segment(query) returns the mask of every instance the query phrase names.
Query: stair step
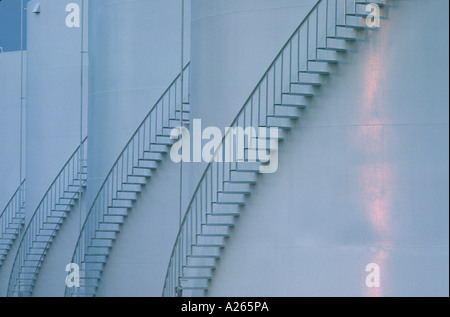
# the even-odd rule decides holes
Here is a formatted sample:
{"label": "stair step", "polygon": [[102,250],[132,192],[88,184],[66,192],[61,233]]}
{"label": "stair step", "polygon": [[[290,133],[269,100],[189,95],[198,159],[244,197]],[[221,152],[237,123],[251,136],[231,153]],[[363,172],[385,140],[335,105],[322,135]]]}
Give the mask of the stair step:
{"label": "stair step", "polygon": [[29,261],[39,261],[39,262],[43,260],[44,254],[27,254],[26,259]]}
{"label": "stair step", "polygon": [[[291,84],[290,87],[290,92],[288,93],[283,93],[282,98],[287,95],[294,95],[311,97],[315,95],[316,91],[313,85],[305,84]],[[318,84],[315,85],[318,86]]]}
{"label": "stair step", "polygon": [[86,180],[85,178],[83,179],[73,179],[72,181],[72,185],[77,186],[80,191],[80,187],[85,187],[86,185]]}
{"label": "stair step", "polygon": [[97,287],[98,285],[98,280],[97,278],[85,277],[81,278],[80,276],[80,285],[83,285],[85,287]]}
{"label": "stair step", "polygon": [[55,204],[53,208],[51,209],[54,211],[62,211],[66,212],[70,211],[71,207],[71,205],[67,204]]}
{"label": "stair step", "polygon": [[8,240],[15,239],[15,238],[17,235],[18,234],[5,233],[3,234],[2,235],[2,239]]}
{"label": "stair step", "polygon": [[106,239],[115,240],[116,238],[116,232],[110,231],[97,231],[95,234],[95,238],[100,239]]}
{"label": "stair step", "polygon": [[9,227],[4,230],[4,234],[10,234],[16,236],[17,236],[19,232],[19,228],[13,228]]}
{"label": "stair step", "polygon": [[[299,81],[300,85],[312,85],[318,87],[322,85],[323,75],[315,73],[303,72],[299,72]],[[299,85],[295,83],[294,83],[292,84],[291,85],[291,90],[296,88],[295,86]],[[320,50],[329,53],[334,54],[337,52],[332,51],[322,50]]]}
{"label": "stair step", "polygon": [[275,105],[275,108],[274,115],[278,117],[287,118],[298,119],[301,115],[300,111],[295,107],[291,107],[278,105]]}
{"label": "stair step", "polygon": [[228,203],[243,205],[245,205],[245,195],[241,194],[220,193],[219,193],[218,194],[217,198],[219,204]]}
{"label": "stair step", "polygon": [[22,266],[20,271],[23,273],[38,274],[39,270],[39,268],[35,266],[26,266],[28,267]]}
{"label": "stair step", "polygon": [[273,117],[269,116],[268,118],[267,116],[267,121],[266,126],[271,127],[275,127],[282,130],[288,130],[292,129],[293,123],[293,119],[289,118],[279,117]]}
{"label": "stair step", "polygon": [[251,173],[239,172],[235,171],[231,171],[230,174],[230,178],[229,182],[232,183],[239,183],[256,184],[257,182],[257,174]]}
{"label": "stair step", "polygon": [[122,224],[123,224],[124,220],[124,216],[110,215],[104,215],[103,218],[103,222],[107,223]]}
{"label": "stair step", "polygon": [[346,15],[346,27],[348,27],[358,29],[363,29],[367,28],[367,26],[364,18],[357,16]]}
{"label": "stair step", "polygon": [[31,260],[25,259],[23,263],[23,267],[36,267],[34,268],[40,267],[40,264],[41,262],[37,260]]}
{"label": "stair step", "polygon": [[[52,210],[50,214],[51,215],[47,217],[47,221],[50,222],[54,222],[61,219],[66,218],[68,214],[68,211],[56,211]],[[55,219],[49,219],[51,218],[57,218]]]}
{"label": "stair step", "polygon": [[48,236],[52,237],[56,236],[56,232],[55,230],[41,229],[39,231],[39,235],[44,236]]}
{"label": "stair step", "polygon": [[225,239],[227,239],[223,236],[213,236],[197,235],[197,246],[213,246],[224,247],[225,245]]}
{"label": "stair step", "polygon": [[[339,59],[338,56],[338,52],[334,51],[321,49],[317,49],[317,56],[315,60],[311,60],[314,61],[331,63],[338,63]],[[308,74],[303,72],[299,74]]]}
{"label": "stair step", "polygon": [[225,182],[223,192],[235,193],[250,194],[251,192],[251,186],[250,184],[246,184],[234,183]]}
{"label": "stair step", "polygon": [[160,135],[158,136],[157,134],[155,142],[153,143],[169,146],[171,146],[174,142],[175,141],[170,138],[170,135]]}
{"label": "stair step", "polygon": [[204,278],[211,279],[213,269],[208,267],[206,268],[187,267],[183,267],[183,277],[190,278]]}
{"label": "stair step", "polygon": [[69,185],[65,191],[65,192],[70,194],[71,193],[73,194],[81,192],[80,191],[80,186],[73,185]]}
{"label": "stair step", "polygon": [[189,257],[188,255],[187,260],[187,266],[193,268],[210,268],[214,269],[216,266],[216,259],[214,258],[207,258]]}
{"label": "stair step", "polygon": [[162,161],[163,157],[163,154],[158,152],[156,152],[144,151],[143,156],[143,157],[139,159],[144,160],[158,161]]}
{"label": "stair step", "polygon": [[113,245],[113,240],[109,239],[103,239],[93,238],[91,244],[94,247],[112,247]]}
{"label": "stair step", "polygon": [[221,205],[213,203],[212,206],[212,212],[207,213],[207,214],[216,215],[226,215],[239,216],[240,214],[240,209],[239,205]]}
{"label": "stair step", "polygon": [[[237,162],[233,164],[231,168],[232,171],[247,172],[259,173],[261,163],[259,162]],[[269,145],[265,145],[267,146],[267,149],[271,147],[269,146],[277,141],[268,141]]]}
{"label": "stair step", "polygon": [[18,277],[19,280],[35,280],[37,278],[37,274],[35,273],[29,273],[19,272]]}
{"label": "stair step", "polygon": [[18,286],[23,287],[21,286],[27,287],[24,289],[30,288],[25,292],[31,292],[31,287],[34,286],[34,279],[20,279],[16,280],[16,286]]}
{"label": "stair step", "polygon": [[123,183],[121,187],[121,191],[127,192],[125,191],[132,192],[136,193],[141,192],[142,188],[140,184],[135,184]]}
{"label": "stair step", "polygon": [[48,224],[58,224],[56,225],[62,224],[63,220],[63,218],[59,217],[47,217],[46,222]]}
{"label": "stair step", "polygon": [[196,289],[200,288],[203,289],[207,289],[208,287],[208,279],[194,279],[183,277],[184,278],[180,278],[180,284],[182,289]]}
{"label": "stair step", "polygon": [[155,161],[151,160],[145,160],[139,159],[138,166],[139,164],[139,167],[149,168],[152,169],[156,169],[158,165],[156,159]]}
{"label": "stair step", "polygon": [[129,184],[144,185],[148,182],[147,181],[146,177],[140,176],[132,176],[128,175],[126,184],[127,183]]}
{"label": "stair step", "polygon": [[230,233],[230,228],[227,226],[220,226],[214,225],[214,226],[202,224],[201,234],[207,236],[221,236],[228,237]]}
{"label": "stair step", "polygon": [[136,201],[137,199],[137,193],[135,192],[128,191],[124,191],[118,190],[117,193],[117,198],[120,199],[125,200]]}
{"label": "stair step", "polygon": [[40,242],[51,243],[53,239],[53,236],[43,235],[38,235],[35,239],[34,243],[35,242]]}
{"label": "stair step", "polygon": [[75,201],[74,199],[70,199],[62,197],[60,199],[59,197],[59,202],[57,202],[61,205],[67,205],[71,206],[75,205]]}
{"label": "stair step", "polygon": [[364,32],[360,30],[351,28],[347,28],[342,26],[338,26],[336,27],[335,36],[332,38],[348,40],[354,41],[355,40],[360,40],[364,38]]}
{"label": "stair step", "polygon": [[89,271],[84,271],[80,272],[80,279],[100,279],[101,275],[101,271],[99,270],[87,270]]}
{"label": "stair step", "polygon": [[80,266],[80,275],[84,273],[81,272],[94,271],[103,271],[104,265],[103,263],[99,262],[96,263],[92,262],[83,262]]}
{"label": "stair step", "polygon": [[85,260],[86,262],[97,263],[106,263],[106,258],[108,258],[104,255],[85,255]]}
{"label": "stair step", "polygon": [[192,246],[191,252],[192,250],[191,256],[194,257],[211,257],[220,258],[220,247],[212,246]]}
{"label": "stair step", "polygon": [[21,229],[23,225],[24,224],[11,222],[8,225],[7,223],[7,228],[12,229]]}
{"label": "stair step", "polygon": [[45,242],[33,241],[32,246],[33,249],[47,249],[48,247],[49,242]]}
{"label": "stair step", "polygon": [[348,47],[347,45],[348,45],[345,40],[332,38],[328,38],[327,41],[327,49],[331,49],[331,50],[343,52],[347,51]]}
{"label": "stair step", "polygon": [[132,201],[130,200],[117,199],[113,199],[112,201],[112,205],[110,205],[114,207],[118,207],[131,208],[132,206]]}
{"label": "stair step", "polygon": [[47,251],[47,248],[32,248],[29,250],[29,254],[38,255],[46,255]]}
{"label": "stair step", "polygon": [[0,250],[8,252],[10,249],[10,245],[6,244],[0,244]]}
{"label": "stair step", "polygon": [[[55,231],[59,230],[59,224],[54,222],[50,222],[46,221],[46,222],[42,224],[42,229],[47,230],[51,230]],[[53,217],[52,219],[54,219]]]}
{"label": "stair step", "polygon": [[98,228],[99,231],[108,232],[119,232],[120,230],[120,226],[119,224],[109,223],[99,223]]}
{"label": "stair step", "polygon": [[122,207],[115,207],[109,206],[107,210],[108,210],[108,215],[115,216],[127,216],[128,214],[128,208]]}
{"label": "stair step", "polygon": [[[287,137],[288,132],[283,130],[278,129],[278,136],[275,138],[270,134],[270,127],[264,127],[260,126],[259,129],[259,130],[264,129],[265,131],[265,135],[267,139],[269,138],[273,139],[277,139],[278,141],[282,141],[286,139]],[[260,139],[259,136],[254,136],[256,137],[251,138],[256,140],[256,142]],[[259,135],[263,135],[259,132],[258,130]]]}
{"label": "stair step", "polygon": [[89,247],[88,248],[88,253],[86,254],[93,255],[103,255],[107,256],[109,253],[109,248],[107,247],[97,247],[91,246]]}
{"label": "stair step", "polygon": [[152,172],[151,169],[143,167],[134,167],[132,171],[132,175],[128,175],[131,176],[136,176],[147,177],[147,178],[152,176]]}
{"label": "stair step", "polygon": [[168,146],[159,144],[151,143],[150,146],[150,152],[163,153],[167,153],[168,149]]}
{"label": "stair step", "polygon": [[[166,127],[171,128],[169,127],[175,128],[179,126],[180,126],[180,121],[177,117],[177,119],[170,119],[168,123],[168,126]],[[185,126],[189,124],[189,120],[188,119],[184,119],[183,122],[183,126]]]}
{"label": "stair step", "polygon": [[331,73],[331,68],[330,64],[325,62],[321,62],[309,61],[308,64],[307,72],[312,73],[318,74],[327,75],[330,73]]}
{"label": "stair step", "polygon": [[210,225],[226,225],[231,227],[235,225],[235,216],[231,216],[227,215],[228,216],[222,216],[207,214],[206,217],[207,215],[206,223]]}

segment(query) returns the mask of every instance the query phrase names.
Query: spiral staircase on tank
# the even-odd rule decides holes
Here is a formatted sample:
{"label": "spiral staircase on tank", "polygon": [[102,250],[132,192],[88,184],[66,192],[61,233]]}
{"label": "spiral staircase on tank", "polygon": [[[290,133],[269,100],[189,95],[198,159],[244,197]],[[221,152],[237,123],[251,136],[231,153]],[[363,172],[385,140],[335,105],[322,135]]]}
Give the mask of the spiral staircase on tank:
{"label": "spiral staircase on tank", "polygon": [[86,186],[87,170],[85,156],[87,152],[87,143],[86,138],[71,156],[52,183],[40,202],[25,230],[19,245],[12,269],[9,282],[7,295],[10,297],[20,297],[31,296],[37,278],[43,261],[65,218],[79,199]]}
{"label": "spiral staircase on tank", "polygon": [[79,287],[66,287],[65,296],[77,296],[86,297],[95,295],[109,253],[124,221],[133,206],[133,202],[137,200],[138,195],[151,177],[153,171],[157,169],[159,162],[163,161],[171,146],[175,141],[170,136],[172,129],[179,127],[182,122],[184,126],[189,125],[189,63],[184,69],[182,77],[180,73],[156,103],[137,129],[113,165],[90,208],[78,239],[73,255],[72,262],[79,265],[80,271]]}
{"label": "spiral staircase on tank", "polygon": [[10,250],[12,245],[18,237],[24,225],[24,215],[25,201],[24,196],[25,180],[23,180],[18,188],[8,203],[5,208],[0,214],[0,268],[4,261]]}
{"label": "spiral staircase on tank", "polygon": [[[288,132],[293,126],[294,120],[301,118],[302,111],[308,108],[314,95],[320,93],[323,78],[331,73],[331,64],[339,63],[341,55],[347,51],[351,42],[366,38],[369,34],[366,19],[369,13],[366,9],[368,4],[377,4],[382,10],[386,10],[386,0],[319,0],[313,7],[283,47],[265,73],[229,127],[245,129],[251,127],[279,128],[279,142],[288,136]],[[175,243],[166,275],[162,296],[203,296],[207,294],[209,284],[231,229],[235,224],[235,218],[240,215],[253,186],[257,184],[261,166],[265,164],[260,161],[252,162],[248,160],[257,147],[255,138],[247,137],[245,141],[245,162],[224,162],[224,151],[216,151],[215,158],[222,158],[209,163],[196,189],[186,212]],[[268,145],[269,149],[277,150],[276,140],[267,133],[260,144]]]}

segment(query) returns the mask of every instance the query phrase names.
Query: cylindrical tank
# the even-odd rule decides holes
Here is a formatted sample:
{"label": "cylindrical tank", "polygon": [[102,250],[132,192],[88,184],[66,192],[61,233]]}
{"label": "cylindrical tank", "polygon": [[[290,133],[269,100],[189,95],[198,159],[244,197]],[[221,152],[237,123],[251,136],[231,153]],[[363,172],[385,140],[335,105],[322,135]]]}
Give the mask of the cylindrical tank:
{"label": "cylindrical tank", "polygon": [[[0,54],[0,150],[0,214],[20,184],[20,141],[21,91],[21,52],[6,52]],[[25,114],[25,101],[22,106],[23,112],[23,117]],[[27,55],[24,51],[24,61]]]}
{"label": "cylindrical tank", "polygon": [[[158,0],[116,1],[100,0],[90,2],[89,13],[90,24],[89,33],[90,48],[89,93],[89,158],[87,207],[90,207],[109,171],[126,144],[146,116],[164,92],[181,71],[181,41],[182,21],[181,16],[182,0]],[[98,290],[97,296],[116,296],[126,294],[136,296],[159,296],[163,283],[168,260],[178,228],[178,195],[179,165],[165,161],[154,174],[148,186],[143,187],[140,195],[121,230],[110,253]],[[184,50],[183,58],[185,66],[189,61],[190,50],[189,41],[189,23],[190,11],[189,1],[185,1]]]}
{"label": "cylindrical tank", "polygon": [[[279,169],[275,174],[259,177],[257,185],[234,229],[213,276],[208,296],[449,296],[449,195],[449,163],[448,24],[447,20],[448,2],[443,0],[429,3],[410,1],[394,1],[386,18],[381,21],[380,29],[370,32],[366,40],[357,44],[317,93],[312,102],[279,150]],[[255,72],[262,74],[264,67]]]}
{"label": "cylindrical tank", "polygon": [[[0,158],[0,215],[20,185],[20,132],[21,104],[20,100],[21,96],[20,90],[21,72],[21,52],[6,52],[0,54]],[[7,256],[0,267],[0,297],[6,296],[8,280],[18,243],[16,238],[15,243],[11,246]],[[22,106],[23,114],[22,119],[24,119],[25,113],[25,103],[24,101]],[[24,59],[27,55],[24,51]],[[24,167],[21,172],[24,173]]]}
{"label": "cylindrical tank", "polygon": [[[27,139],[26,152],[27,187],[26,220],[29,221],[37,206],[46,191],[61,169],[80,143],[81,85],[81,33],[82,27],[77,27],[78,13],[66,2],[47,0],[32,1],[28,2],[27,17],[28,24],[27,61],[27,112],[26,135]],[[80,9],[82,0],[73,0],[70,4],[76,4]],[[86,99],[82,105],[86,108],[83,113],[87,113]],[[87,63],[83,72],[87,74]],[[87,77],[82,82],[87,85]],[[83,49],[87,49],[87,42]]]}
{"label": "cylindrical tank", "polygon": [[[100,0],[90,2],[89,7],[90,26],[89,31],[90,50],[89,57],[90,62],[89,79],[89,136],[88,207],[90,206],[111,167],[134,132],[161,95],[179,73],[181,69],[181,1],[152,0],[120,1]],[[189,60],[189,46],[186,45],[185,62]]]}

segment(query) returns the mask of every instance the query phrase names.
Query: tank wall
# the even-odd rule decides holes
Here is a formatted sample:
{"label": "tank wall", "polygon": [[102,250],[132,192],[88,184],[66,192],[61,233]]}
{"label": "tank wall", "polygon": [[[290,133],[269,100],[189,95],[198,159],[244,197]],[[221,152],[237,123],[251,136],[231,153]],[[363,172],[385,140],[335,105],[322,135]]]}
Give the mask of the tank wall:
{"label": "tank wall", "polygon": [[[447,1],[436,1],[428,5],[418,1],[395,1],[396,6],[389,10],[389,20],[382,20],[381,29],[371,34],[367,42],[359,44],[336,69],[337,73],[326,83],[280,150],[279,170],[274,174],[261,177],[232,234],[212,279],[209,296],[448,296],[449,280],[448,208],[449,173],[448,40]],[[369,288],[364,284],[368,273],[364,270],[369,263],[379,264],[381,288]]]}
{"label": "tank wall", "polygon": [[[21,52],[0,53],[0,214],[20,184],[20,110],[21,104],[20,99],[21,95],[20,91],[21,71]],[[25,102],[22,107],[23,111],[23,117],[25,113]],[[26,52],[24,52],[24,59],[26,62]],[[26,70],[26,63],[24,63],[24,70]],[[25,95],[25,86],[24,88],[24,97]]]}
{"label": "tank wall", "polygon": [[[44,194],[61,169],[80,143],[81,75],[81,28],[74,27],[70,28],[66,26],[66,1],[41,0],[43,1],[29,1],[27,13],[28,26],[27,83],[27,118],[26,129],[27,145],[26,149],[27,195],[26,218],[28,222]],[[31,11],[37,3],[40,3],[40,13],[36,14]],[[83,81],[85,92],[87,87],[87,77]],[[85,99],[83,105],[85,115],[87,111]],[[81,6],[81,0],[71,1]],[[86,75],[87,65],[84,65],[84,72]],[[86,135],[85,127],[82,135]]]}
{"label": "tank wall", "polygon": [[[179,73],[181,68],[181,2],[160,0],[116,1],[99,0],[101,1],[91,1],[89,18],[92,23],[89,30],[90,46],[90,61],[91,67],[89,71],[90,82],[89,103],[89,142],[88,207],[91,204],[111,167],[126,144],[139,125],[162,94]],[[189,62],[189,42],[185,47],[185,61]],[[186,22],[186,39],[189,31],[188,22]],[[184,14],[188,17],[189,11]]]}

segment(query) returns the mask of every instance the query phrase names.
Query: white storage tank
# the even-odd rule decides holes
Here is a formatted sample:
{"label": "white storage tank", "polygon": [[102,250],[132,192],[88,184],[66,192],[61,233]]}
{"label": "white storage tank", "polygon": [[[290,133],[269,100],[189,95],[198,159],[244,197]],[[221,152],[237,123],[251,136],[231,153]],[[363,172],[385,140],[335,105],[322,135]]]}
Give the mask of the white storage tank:
{"label": "white storage tank", "polygon": [[[181,71],[182,27],[182,0],[140,0],[134,1],[120,0],[116,1],[96,0],[89,3],[89,65],[89,132],[88,147],[89,157],[87,206],[89,210],[93,202],[113,165],[129,140],[154,105]],[[118,233],[110,252],[97,289],[97,296],[160,296],[169,257],[178,229],[179,165],[171,162],[167,154],[139,193]],[[189,28],[190,6],[189,1],[185,1],[184,52],[183,60],[185,65],[190,61]]]}
{"label": "white storage tank", "polygon": [[[130,138],[158,99],[179,73],[181,68],[181,1],[149,0],[125,1],[98,0],[90,2],[89,7],[90,28],[89,33],[90,48],[89,57],[90,62],[89,79],[89,139],[88,206],[91,204],[111,167]],[[185,62],[189,61],[189,46],[185,45]]]}
{"label": "white storage tank", "polygon": [[[449,288],[449,199],[449,148],[448,41],[447,0],[430,2],[414,1],[392,1],[387,19],[381,20],[380,29],[370,33],[366,41],[360,42],[350,51],[317,93],[313,101],[279,150],[279,169],[275,174],[259,177],[258,183],[232,233],[210,283],[208,296],[448,296]],[[239,72],[235,72],[222,86],[239,79]],[[373,282],[375,269],[379,274],[379,287]],[[254,70],[255,76],[265,71],[263,66]],[[243,64],[253,64],[252,58],[247,58]],[[240,45],[235,50],[246,50],[246,45]],[[275,51],[282,47],[273,42]],[[234,33],[223,37],[233,38]],[[216,102],[226,99],[221,96]]]}
{"label": "white storage tank", "polygon": [[[0,53],[0,155],[0,214],[20,184],[20,145],[21,95],[21,51],[7,52]],[[22,115],[25,116],[25,100],[22,106]],[[27,55],[24,51],[24,61]],[[24,62],[24,70],[26,66]],[[25,86],[23,90],[25,94]],[[23,82],[25,85],[25,78]]]}
{"label": "white storage tank", "polygon": [[[81,11],[77,17],[71,16],[71,12],[76,14],[73,4],[81,7],[81,0],[68,1],[35,0],[28,2],[27,13],[28,28],[27,55],[27,119],[26,135],[27,139],[26,155],[27,187],[26,221],[29,221],[41,199],[61,169],[80,143],[81,111],[81,82],[85,93],[87,86],[87,63],[84,63],[84,77],[81,81],[81,30],[88,30],[75,22],[82,18]],[[86,97],[83,103],[84,108],[83,114],[87,115],[87,103]],[[84,122],[83,137],[86,136],[86,122]],[[87,50],[87,35],[83,49]]]}

